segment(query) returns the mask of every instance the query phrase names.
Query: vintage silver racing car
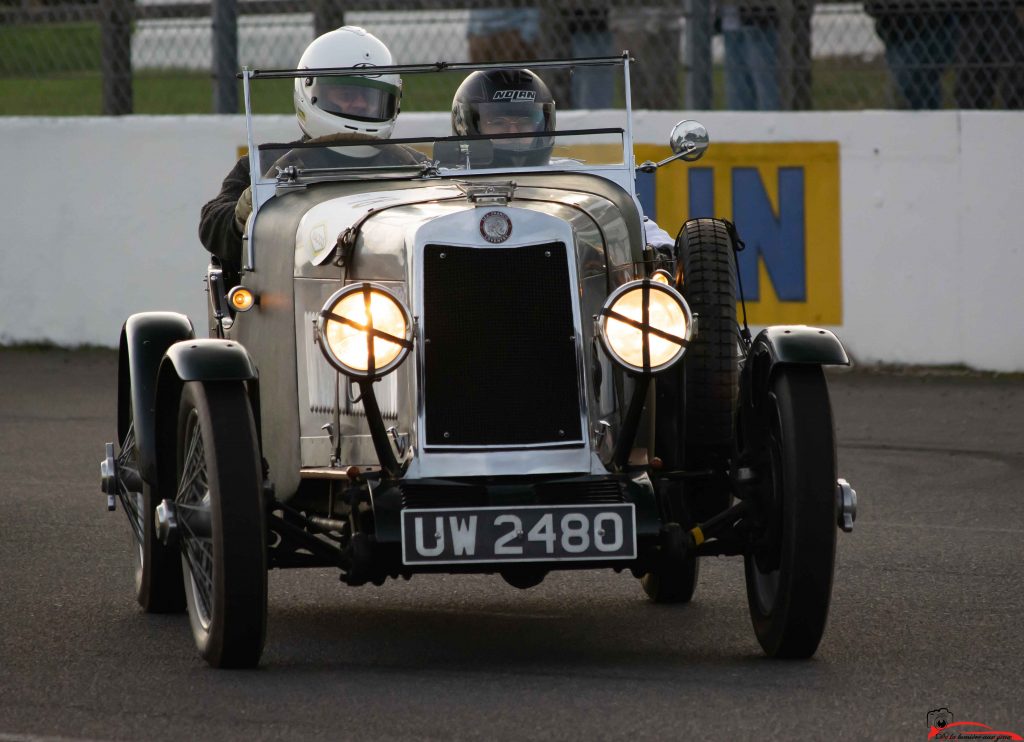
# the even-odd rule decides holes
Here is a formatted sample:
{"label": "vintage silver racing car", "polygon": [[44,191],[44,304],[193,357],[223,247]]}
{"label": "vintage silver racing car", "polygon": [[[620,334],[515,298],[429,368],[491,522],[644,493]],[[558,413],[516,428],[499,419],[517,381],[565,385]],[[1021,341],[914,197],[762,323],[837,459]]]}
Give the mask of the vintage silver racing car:
{"label": "vintage silver racing car", "polygon": [[[214,667],[257,665],[266,637],[267,569],[332,566],[349,586],[430,572],[494,573],[520,589],[537,585],[551,569],[629,569],[653,602],[687,602],[693,596],[703,555],[742,555],[753,627],[763,650],[772,657],[809,657],[822,638],[830,600],[837,529],[852,530],[856,493],[837,476],[832,416],[823,366],[850,363],[832,332],[804,326],[768,327],[754,337],[737,319],[737,231],[727,220],[697,219],[684,223],[672,250],[645,245],[630,121],[628,56],[501,66],[559,73],[569,67],[612,66],[620,72],[625,103],[620,126],[586,127],[580,117],[542,136],[518,133],[362,142],[259,143],[250,100],[264,81],[308,75],[310,70],[243,71],[254,205],[237,286],[215,263],[208,270],[209,337],[199,338],[187,316],[150,311],[129,317],[121,331],[116,444],[108,443],[100,470],[110,510],[120,501],[135,537],[136,597],[147,612],[187,611],[199,653]],[[462,75],[489,65],[442,64],[317,70],[318,76],[363,77],[384,73]],[[704,126],[684,120],[671,133],[672,158],[638,167],[650,171],[674,159],[697,160],[709,144]],[[505,138],[544,154],[510,164],[495,156]],[[373,165],[344,155],[354,145],[397,155]]]}

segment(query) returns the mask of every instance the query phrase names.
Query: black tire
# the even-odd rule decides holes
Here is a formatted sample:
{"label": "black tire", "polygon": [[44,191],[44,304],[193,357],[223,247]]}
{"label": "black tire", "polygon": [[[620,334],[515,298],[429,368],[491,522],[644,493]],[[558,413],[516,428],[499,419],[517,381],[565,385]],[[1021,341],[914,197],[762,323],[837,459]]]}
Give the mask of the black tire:
{"label": "black tire", "polygon": [[[719,219],[693,219],[684,224],[678,245],[678,261],[682,274],[682,293],[692,311],[699,316],[697,337],[688,348],[682,363],[683,417],[679,430],[683,445],[682,457],[685,468],[692,471],[707,469],[723,472],[732,453],[738,388],[738,326],[736,321],[737,281],[733,240],[726,223]],[[732,495],[724,478],[718,478],[712,483],[691,484],[687,489],[687,509],[699,523],[729,507]]]}
{"label": "black tire", "polygon": [[748,605],[757,639],[768,656],[779,658],[808,658],[815,653],[824,632],[829,607],[834,568],[837,523],[836,500],[836,469],[833,424],[826,380],[819,366],[783,366],[774,371],[765,401],[766,453],[760,502],[766,514],[767,533],[760,543],[744,557]]}
{"label": "black tire", "polygon": [[197,648],[205,660],[214,667],[253,667],[259,662],[264,647],[267,609],[267,582],[265,517],[261,503],[261,464],[253,415],[244,387],[240,382],[185,383],[178,414],[176,506],[189,619]]}
{"label": "black tire", "polygon": [[[160,500],[155,490],[139,476],[138,450],[132,422],[122,442],[118,459],[120,499],[122,507],[128,518],[134,566],[134,578],[136,599],[145,612],[158,614],[182,612],[186,606],[179,552],[176,546],[164,546],[157,537],[155,527],[155,509]],[[139,492],[129,488],[128,481],[132,484]]]}
{"label": "black tire", "polygon": [[683,564],[674,569],[663,569],[647,573],[641,578],[641,585],[645,593],[653,603],[672,604],[687,603],[691,601],[694,595],[699,576],[699,558],[690,555]]}

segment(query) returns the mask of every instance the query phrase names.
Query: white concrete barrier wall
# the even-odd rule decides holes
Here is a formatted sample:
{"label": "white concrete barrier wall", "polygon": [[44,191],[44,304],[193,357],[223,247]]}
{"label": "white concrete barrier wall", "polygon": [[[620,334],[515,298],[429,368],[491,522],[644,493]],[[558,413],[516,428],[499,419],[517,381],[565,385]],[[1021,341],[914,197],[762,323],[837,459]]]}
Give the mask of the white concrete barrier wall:
{"label": "white concrete barrier wall", "polygon": [[[870,363],[961,364],[987,370],[1024,371],[1024,153],[1024,113],[1009,112],[690,113],[686,115],[706,123],[714,142],[839,141],[840,149],[843,324],[834,327],[857,361]],[[0,258],[0,342],[115,345],[122,321],[133,312],[154,309],[184,311],[202,333],[206,309],[202,284],[207,258],[196,237],[200,206],[215,194],[245,138],[243,118],[230,116],[102,118],[0,118],[5,170],[0,180],[4,230]],[[681,113],[640,111],[635,118],[636,142],[662,143]],[[396,136],[447,134],[447,114],[403,114]],[[271,117],[260,121],[262,130],[284,142],[298,135],[292,117]]]}

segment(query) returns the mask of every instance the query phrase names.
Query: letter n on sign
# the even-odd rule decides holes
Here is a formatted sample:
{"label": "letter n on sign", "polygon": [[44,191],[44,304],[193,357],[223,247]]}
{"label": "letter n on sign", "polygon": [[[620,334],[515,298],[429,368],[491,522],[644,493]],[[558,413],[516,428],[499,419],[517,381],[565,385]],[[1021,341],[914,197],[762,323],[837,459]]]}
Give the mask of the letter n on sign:
{"label": "letter n on sign", "polygon": [[[680,168],[676,165],[658,170],[652,196],[659,224],[668,231],[676,231],[687,218],[716,217],[734,221],[747,248],[739,255],[740,274],[747,300],[748,317],[752,324],[800,323],[842,325],[839,168],[839,143],[715,143],[700,162]],[[663,155],[661,149],[646,145],[637,148],[637,158],[657,159]]]}

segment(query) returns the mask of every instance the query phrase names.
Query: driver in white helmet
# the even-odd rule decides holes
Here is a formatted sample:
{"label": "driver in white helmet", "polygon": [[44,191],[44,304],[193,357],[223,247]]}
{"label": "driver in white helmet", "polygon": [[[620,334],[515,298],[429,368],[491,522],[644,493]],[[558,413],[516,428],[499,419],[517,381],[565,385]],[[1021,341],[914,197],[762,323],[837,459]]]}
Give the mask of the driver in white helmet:
{"label": "driver in white helmet", "polygon": [[[410,164],[423,158],[404,148],[388,148],[387,154],[372,146],[320,147],[303,150],[302,143],[312,141],[384,140],[390,137],[400,109],[402,80],[394,74],[369,77],[336,76],[295,78],[294,101],[296,117],[304,137],[287,156],[289,164],[320,167],[364,161],[366,165],[407,164],[401,159],[408,156]],[[249,158],[240,158],[223,182],[219,194],[202,207],[199,229],[200,240],[206,249],[219,258],[225,271],[237,274],[241,264],[241,241],[246,222],[252,211]],[[308,69],[365,66],[381,67],[394,64],[390,51],[378,38],[358,26],[344,26],[316,38],[301,55],[297,68]]]}

